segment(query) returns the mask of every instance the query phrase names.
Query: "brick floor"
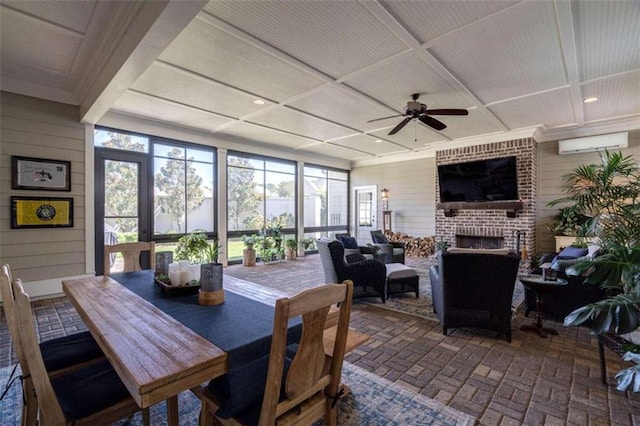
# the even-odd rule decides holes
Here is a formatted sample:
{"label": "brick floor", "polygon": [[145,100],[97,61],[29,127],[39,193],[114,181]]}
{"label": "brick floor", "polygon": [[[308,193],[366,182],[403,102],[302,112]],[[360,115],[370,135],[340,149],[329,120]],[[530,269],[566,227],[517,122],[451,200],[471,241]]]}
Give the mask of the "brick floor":
{"label": "brick floor", "polygon": [[[561,323],[546,321],[544,326],[553,326],[560,335],[543,339],[534,334],[514,330],[512,344],[497,338],[494,333],[471,329],[457,329],[443,337],[438,322],[381,308],[373,304],[354,303],[351,323],[354,328],[371,336],[366,343],[347,355],[346,360],[399,384],[410,390],[437,400],[477,418],[482,425],[640,425],[640,396],[618,392],[613,385],[605,385],[600,382],[596,339],[584,327],[565,328]],[[285,294],[293,294],[323,282],[323,276],[318,254],[293,261],[249,268],[235,265],[225,269],[225,274],[271,287]],[[84,325],[65,298],[34,301],[40,335],[45,339],[84,329]],[[13,363],[6,323],[3,314],[0,323],[0,367]],[[613,375],[624,365],[611,351],[606,351],[610,384],[614,382]],[[519,314],[517,324],[533,321]],[[411,259],[413,266],[420,266],[420,260]]]}

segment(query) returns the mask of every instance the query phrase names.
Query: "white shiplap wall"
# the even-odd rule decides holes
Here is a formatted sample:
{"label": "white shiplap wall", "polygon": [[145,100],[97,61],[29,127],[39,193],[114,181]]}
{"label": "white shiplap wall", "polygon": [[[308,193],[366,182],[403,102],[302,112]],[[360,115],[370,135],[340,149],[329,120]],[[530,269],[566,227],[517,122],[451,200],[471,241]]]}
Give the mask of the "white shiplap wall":
{"label": "white shiplap wall", "polygon": [[[24,280],[30,293],[35,296],[61,291],[61,278],[85,274],[85,140],[84,126],[78,122],[78,111],[77,107],[1,92],[0,177],[0,262],[10,264],[13,276]],[[54,197],[72,197],[74,201],[74,228],[42,229],[10,229],[10,199],[11,195]],[[71,192],[19,190],[11,190],[11,159],[12,155],[71,161]]]}
{"label": "white shiplap wall", "polygon": [[[538,177],[537,181],[538,205],[536,222],[537,246],[537,251],[555,251],[555,244],[554,235],[544,225],[553,221],[553,217],[558,211],[558,207],[548,207],[547,203],[565,195],[563,191],[564,183],[563,176],[570,172],[578,166],[585,164],[599,163],[600,153],[596,152],[562,155],[558,155],[558,141],[552,141],[538,144],[537,152],[538,158]],[[629,147],[621,151],[626,155],[631,155],[640,162],[640,130],[629,131]]]}
{"label": "white shiplap wall", "polygon": [[[435,236],[435,178],[436,174],[435,157],[414,160],[353,168],[351,174],[351,185],[356,186],[377,184],[379,189],[386,188],[390,191],[389,202],[389,208],[392,212],[392,231],[410,235],[416,237]],[[378,212],[377,217],[382,218],[381,202],[378,200]]]}

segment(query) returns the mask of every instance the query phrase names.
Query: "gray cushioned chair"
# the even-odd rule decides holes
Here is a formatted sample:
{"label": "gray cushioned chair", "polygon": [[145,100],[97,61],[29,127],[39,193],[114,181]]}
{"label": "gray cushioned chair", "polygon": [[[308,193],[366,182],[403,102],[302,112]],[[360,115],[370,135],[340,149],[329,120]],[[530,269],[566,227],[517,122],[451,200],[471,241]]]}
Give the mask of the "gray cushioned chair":
{"label": "gray cushioned chair", "polygon": [[380,247],[380,253],[385,255],[384,264],[394,263],[405,263],[405,247],[403,242],[389,242],[384,233],[380,230],[372,230],[371,233],[372,240],[375,246]]}
{"label": "gray cushioned chair", "polygon": [[517,277],[520,258],[514,252],[506,255],[479,253],[443,253],[439,258],[439,263],[430,268],[430,277],[434,310],[442,325],[443,334],[447,335],[448,328],[469,327],[480,328],[495,331],[506,336],[506,341],[511,342],[511,307],[514,288]]}

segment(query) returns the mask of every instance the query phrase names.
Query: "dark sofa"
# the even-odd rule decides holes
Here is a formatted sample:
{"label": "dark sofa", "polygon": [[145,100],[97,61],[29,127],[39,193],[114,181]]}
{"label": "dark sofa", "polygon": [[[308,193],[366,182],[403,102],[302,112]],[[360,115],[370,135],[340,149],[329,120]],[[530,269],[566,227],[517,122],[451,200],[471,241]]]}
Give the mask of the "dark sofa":
{"label": "dark sofa", "polygon": [[[584,283],[585,278],[580,276],[569,276],[565,273],[565,269],[573,263],[577,262],[584,254],[573,257],[569,255],[562,256],[563,252],[571,254],[570,248],[566,248],[560,253],[554,253],[552,252],[540,254],[539,264],[551,263],[551,267],[556,271],[559,277],[567,280],[568,284],[554,293],[553,297],[545,297],[542,309],[544,317],[558,321],[563,321],[566,316],[576,309],[591,303],[604,299],[606,296],[606,292],[598,286]],[[525,315],[529,316],[529,312],[536,311],[536,298],[534,292],[525,288]],[[542,274],[542,272],[540,268],[532,270],[532,273]],[[580,254],[574,250],[573,254]]]}

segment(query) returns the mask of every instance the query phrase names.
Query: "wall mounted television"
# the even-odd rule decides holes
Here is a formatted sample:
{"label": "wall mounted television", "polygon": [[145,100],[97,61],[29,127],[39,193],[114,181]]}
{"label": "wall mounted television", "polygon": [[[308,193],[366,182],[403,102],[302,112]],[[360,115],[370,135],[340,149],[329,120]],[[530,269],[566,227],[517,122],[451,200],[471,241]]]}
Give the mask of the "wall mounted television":
{"label": "wall mounted television", "polygon": [[476,202],[518,200],[517,170],[516,157],[512,156],[443,165],[438,165],[438,173],[441,202]]}

